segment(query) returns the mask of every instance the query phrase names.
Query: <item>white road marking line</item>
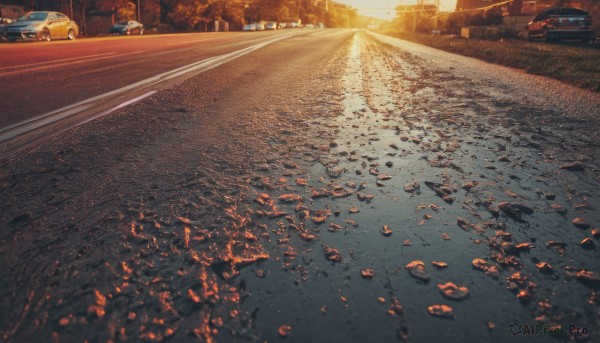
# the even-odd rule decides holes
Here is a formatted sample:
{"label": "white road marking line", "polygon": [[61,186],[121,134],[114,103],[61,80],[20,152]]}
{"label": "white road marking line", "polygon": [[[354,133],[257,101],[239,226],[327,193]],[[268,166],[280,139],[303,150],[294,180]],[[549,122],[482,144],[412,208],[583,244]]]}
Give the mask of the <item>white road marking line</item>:
{"label": "white road marking line", "polygon": [[224,37],[220,37],[216,38],[204,39],[195,40],[180,42],[175,42],[167,44],[168,45],[179,45],[191,43],[200,42],[204,42],[216,40],[223,38]]}
{"label": "white road marking line", "polygon": [[35,66],[40,65],[50,64],[59,62],[63,62],[81,59],[87,59],[87,58],[103,56],[112,55],[116,54],[116,52],[111,52],[109,53],[99,54],[93,55],[76,57],[72,58],[68,58],[56,60],[26,64],[10,66],[6,67],[0,67],[0,71],[5,70]]}
{"label": "white road marking line", "polygon": [[[0,129],[0,144],[3,144],[24,134],[32,132],[76,114],[100,106],[108,101],[112,98],[125,95],[129,92],[138,92],[166,81],[181,77],[187,74],[187,78],[217,67],[228,62],[276,42],[297,35],[294,33],[290,33],[240,50],[206,59],[181,67],[106,93],[81,101],[76,103],[20,122]],[[74,124],[67,128],[63,128],[43,137],[35,138],[38,140],[48,137],[85,123],[124,107],[132,103],[140,101],[156,92],[156,90],[152,90],[109,109],[91,115],[87,118]],[[13,151],[24,148],[28,144],[25,144],[17,148],[12,148]],[[1,152],[0,153],[6,153],[6,145]]]}
{"label": "white road marking line", "polygon": [[81,122],[77,123],[77,126],[81,125],[101,117],[111,113],[119,109],[123,108],[127,106],[141,101],[157,92],[158,91],[151,91],[142,95],[129,100],[122,103],[109,109],[91,117]]}
{"label": "white road marking line", "polygon": [[[12,71],[4,72],[5,73],[0,72],[0,77],[30,72],[37,71],[54,68],[89,62],[119,57],[126,55],[138,54],[144,51],[139,51],[141,52],[137,52],[118,54],[114,53],[110,55],[106,56],[99,57],[93,58],[87,58],[82,60],[78,60],[72,61],[56,64],[49,64],[41,66],[34,68],[22,68],[18,69],[15,66],[9,69],[17,69]],[[49,63],[55,63],[54,62],[47,62]]]}
{"label": "white road marking line", "polygon": [[[93,107],[95,104],[90,103],[86,104],[74,105],[66,110],[62,109],[56,110],[37,117],[31,118],[27,120],[11,125],[0,130],[0,142],[9,140],[32,130],[68,117],[72,115]],[[31,125],[26,125],[29,123],[34,123]]]}

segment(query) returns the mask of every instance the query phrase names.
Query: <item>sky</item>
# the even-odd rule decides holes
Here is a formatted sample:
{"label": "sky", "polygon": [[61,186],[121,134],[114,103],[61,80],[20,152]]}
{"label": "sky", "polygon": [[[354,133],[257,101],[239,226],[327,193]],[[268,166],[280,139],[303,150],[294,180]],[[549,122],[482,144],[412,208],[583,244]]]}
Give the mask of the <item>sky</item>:
{"label": "sky", "polygon": [[[358,8],[359,14],[372,17],[376,17],[386,19],[390,19],[394,18],[396,14],[394,8],[399,5],[413,5],[417,3],[417,0],[335,0],[335,2],[346,4]],[[456,4],[456,0],[440,0],[440,7],[442,11],[454,11]],[[429,0],[425,2],[433,4],[434,0]]]}

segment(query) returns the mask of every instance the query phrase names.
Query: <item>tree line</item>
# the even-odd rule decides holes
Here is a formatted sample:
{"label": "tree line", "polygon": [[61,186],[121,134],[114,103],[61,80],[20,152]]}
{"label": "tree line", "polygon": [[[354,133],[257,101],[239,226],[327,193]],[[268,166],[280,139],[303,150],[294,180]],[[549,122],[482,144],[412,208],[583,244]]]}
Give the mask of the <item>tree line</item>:
{"label": "tree line", "polygon": [[315,24],[322,23],[328,27],[354,27],[364,20],[357,13],[353,8],[327,0],[3,0],[2,3],[24,6],[25,10],[56,10],[72,16],[82,27],[83,33],[91,30],[86,30],[86,24],[93,17],[103,16],[110,17],[112,22],[128,20],[139,20],[148,28],[166,27],[179,31],[199,31],[208,30],[208,24],[217,20],[228,22],[231,29],[240,29],[245,23],[264,21],[286,22],[300,20],[304,24]]}

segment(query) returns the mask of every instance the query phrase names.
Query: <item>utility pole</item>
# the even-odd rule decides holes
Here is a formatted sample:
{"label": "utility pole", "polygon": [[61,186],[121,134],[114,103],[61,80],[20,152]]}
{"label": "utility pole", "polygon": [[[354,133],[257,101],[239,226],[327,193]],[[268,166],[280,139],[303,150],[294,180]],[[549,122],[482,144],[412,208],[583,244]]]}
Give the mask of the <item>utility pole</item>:
{"label": "utility pole", "polygon": [[141,22],[141,15],[140,0],[137,0],[137,21],[140,22]]}
{"label": "utility pole", "polygon": [[437,30],[438,30],[439,16],[439,12],[440,2],[439,0],[435,0],[434,2],[435,8],[435,14],[434,29]]}
{"label": "utility pole", "polygon": [[73,20],[73,4],[72,0],[70,0],[70,19]]}
{"label": "utility pole", "polygon": [[82,0],[81,5],[81,26],[79,34],[83,36],[85,36],[86,30],[87,30],[86,26],[86,14],[87,0]]}

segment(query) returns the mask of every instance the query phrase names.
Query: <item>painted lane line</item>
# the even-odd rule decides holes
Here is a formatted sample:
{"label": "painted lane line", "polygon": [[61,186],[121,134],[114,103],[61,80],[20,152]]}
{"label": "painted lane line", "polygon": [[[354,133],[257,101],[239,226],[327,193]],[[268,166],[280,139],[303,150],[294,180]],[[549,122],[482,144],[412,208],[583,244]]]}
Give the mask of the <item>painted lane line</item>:
{"label": "painted lane line", "polygon": [[179,45],[192,43],[201,42],[206,42],[210,41],[219,40],[224,38],[226,37],[215,37],[217,38],[203,39],[195,40],[180,42],[175,42],[167,44],[168,45]]}
{"label": "painted lane line", "polygon": [[[126,97],[128,93],[138,94],[146,89],[168,81],[183,77],[185,79],[214,68],[281,40],[289,38],[297,34],[288,34],[233,52],[209,58],[166,72],[109,92],[57,109],[0,129],[0,144],[4,144],[9,141],[29,133],[33,133],[39,129],[46,127],[80,113],[87,111],[93,111],[93,108],[99,108],[99,112],[94,113],[72,125],[68,128],[77,126],[126,106],[131,103],[140,101],[157,91],[152,90],[109,109],[103,111],[101,106],[119,97]],[[62,132],[67,129],[62,129],[58,132]],[[59,133],[55,131],[52,135]]]}
{"label": "painted lane line", "polygon": [[[47,125],[75,114],[81,112],[94,106],[95,105],[91,103],[73,107],[63,111],[62,109],[50,112],[41,117],[32,118],[7,127],[0,130],[0,142],[6,141],[37,128]],[[35,125],[26,125],[29,123],[33,123]]]}
{"label": "painted lane line", "polygon": [[107,110],[95,115],[88,118],[83,121],[77,123],[76,126],[82,125],[89,122],[118,110],[125,107],[141,101],[157,92],[158,91],[151,91],[144,94],[124,102]]}
{"label": "painted lane line", "polygon": [[[107,59],[120,57],[125,55],[129,55],[138,54],[142,52],[131,52],[133,53],[121,54],[112,54],[108,56],[99,57],[95,58],[87,58],[83,60],[78,60],[57,64],[51,64],[34,68],[20,69],[15,70],[2,73],[0,73],[0,77],[3,77],[18,74],[43,70],[47,69],[56,68],[78,64]],[[15,67],[11,69],[16,69]]]}
{"label": "painted lane line", "polygon": [[13,155],[17,153],[22,149],[33,144],[37,143],[58,135],[68,130],[92,121],[125,107],[141,101],[157,92],[155,91],[151,91],[124,102],[113,107],[90,116],[82,120],[73,123],[69,125],[63,125],[60,127],[51,131],[35,136],[29,136],[29,140],[25,142],[14,142],[20,140],[17,138],[11,142],[4,144],[0,144],[1,149],[0,154],[0,158],[5,158]]}
{"label": "painted lane line", "polygon": [[18,65],[4,67],[0,67],[0,71],[4,70],[8,70],[20,68],[30,67],[34,66],[50,64],[59,62],[63,62],[75,60],[86,59],[94,57],[98,57],[117,54],[116,52],[111,52],[109,53],[99,54],[69,58],[62,59],[42,62]]}

